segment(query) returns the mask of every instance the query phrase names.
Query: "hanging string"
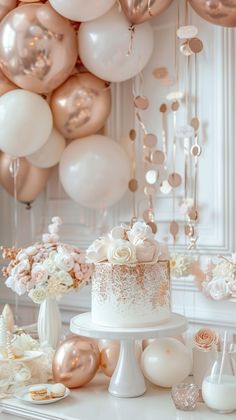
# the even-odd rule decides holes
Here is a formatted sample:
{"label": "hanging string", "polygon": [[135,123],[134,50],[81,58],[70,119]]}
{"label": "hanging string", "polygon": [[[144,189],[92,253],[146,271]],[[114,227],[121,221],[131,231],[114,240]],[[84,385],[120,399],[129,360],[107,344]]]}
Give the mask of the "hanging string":
{"label": "hanging string", "polygon": [[[18,158],[13,157],[10,162],[9,169],[10,174],[13,179],[14,202],[14,206],[13,210],[14,214],[13,219],[13,228],[14,230],[13,235],[13,239],[14,247],[17,248],[18,246],[18,217],[17,186],[17,176],[19,172],[20,166],[20,159]],[[14,297],[15,318],[15,319],[17,323],[18,317],[19,301],[18,296],[15,292]]]}

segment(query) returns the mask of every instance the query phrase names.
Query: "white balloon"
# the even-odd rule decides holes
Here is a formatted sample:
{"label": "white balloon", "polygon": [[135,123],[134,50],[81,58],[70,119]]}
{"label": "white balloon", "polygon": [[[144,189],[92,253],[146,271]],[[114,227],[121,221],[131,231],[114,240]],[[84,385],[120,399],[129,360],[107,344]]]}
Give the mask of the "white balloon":
{"label": "white balloon", "polygon": [[107,12],[114,4],[116,0],[56,0],[49,0],[52,7],[60,14],[65,17],[74,21],[80,21],[78,22],[89,21],[95,19],[101,16]]}
{"label": "white balloon", "polygon": [[130,176],[130,169],[128,157],[118,143],[107,137],[100,135],[92,135],[81,139],[72,141],[70,145],[64,151],[60,161],[60,178],[63,186],[68,195],[75,201],[84,206],[91,208],[106,208],[116,203],[123,196],[127,189]]}
{"label": "white balloon", "polygon": [[37,150],[40,149],[47,140],[51,132],[53,123],[51,110],[48,104],[40,95],[21,89],[16,89],[5,94],[0,97],[0,149],[7,154],[18,157],[22,157],[33,153]]}
{"label": "white balloon", "polygon": [[57,130],[53,129],[47,141],[43,146],[43,147],[38,150],[34,153],[28,156],[27,155],[27,160],[33,165],[37,167],[44,168],[48,168],[53,166],[57,164],[60,160],[62,154],[66,146],[66,142],[64,138]]}
{"label": "white balloon", "polygon": [[153,49],[154,42],[153,35],[153,31],[151,25],[147,22],[136,26],[131,49],[130,54],[128,54],[131,40],[130,24],[122,11],[120,13],[116,4],[109,12],[98,19],[91,22],[82,23],[78,32],[79,52],[80,58],[87,69],[92,73],[104,80],[115,82],[119,82],[127,80],[139,73],[145,66],[150,59]]}
{"label": "white balloon", "polygon": [[176,339],[172,338],[165,338],[161,339],[158,339],[151,343],[143,352],[141,362],[144,375],[149,381],[156,385],[163,387],[170,387],[175,383],[181,382],[183,380],[190,374],[192,365],[192,359],[189,351],[186,346]]}

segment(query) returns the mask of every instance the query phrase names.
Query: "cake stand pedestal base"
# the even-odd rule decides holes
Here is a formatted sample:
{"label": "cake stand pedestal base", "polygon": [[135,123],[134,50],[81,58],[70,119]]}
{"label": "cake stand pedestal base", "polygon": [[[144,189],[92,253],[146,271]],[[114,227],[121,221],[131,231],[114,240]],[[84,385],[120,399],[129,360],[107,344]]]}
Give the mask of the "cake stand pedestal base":
{"label": "cake stand pedestal base", "polygon": [[140,367],[135,354],[135,341],[131,340],[120,340],[120,350],[119,359],[117,365],[110,382],[109,388],[109,392],[113,395],[117,397],[121,397],[126,398],[136,397],[140,396],[144,394],[146,390],[146,386],[143,374]]}
{"label": "cake stand pedestal base", "polygon": [[124,398],[138,397],[144,394],[146,390],[145,380],[137,359],[135,352],[135,340],[140,340],[144,339],[161,337],[181,333],[187,329],[187,321],[185,317],[178,314],[172,313],[170,319],[164,323],[150,327],[136,328],[115,328],[102,326],[92,323],[91,318],[91,313],[84,313],[71,319],[70,328],[73,333],[78,335],[100,339],[120,340],[120,353],[118,362],[116,368],[110,381],[109,392],[114,396]]}

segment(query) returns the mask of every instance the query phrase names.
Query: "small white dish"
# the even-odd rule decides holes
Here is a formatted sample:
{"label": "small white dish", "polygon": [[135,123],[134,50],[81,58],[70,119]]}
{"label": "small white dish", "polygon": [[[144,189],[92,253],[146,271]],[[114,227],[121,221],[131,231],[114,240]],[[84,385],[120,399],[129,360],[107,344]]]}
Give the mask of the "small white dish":
{"label": "small white dish", "polygon": [[[54,403],[60,400],[65,398],[70,394],[70,390],[67,388],[65,389],[65,393],[63,396],[56,398],[51,398],[44,400],[32,400],[29,393],[29,389],[33,386],[31,385],[29,386],[27,386],[19,390],[15,393],[15,397],[19,400],[25,402],[25,403],[34,404],[40,405]],[[47,387],[49,394],[53,385],[54,384],[38,384],[43,387]]]}
{"label": "small white dish", "polygon": [[[42,356],[43,354],[43,352],[37,351],[25,351],[23,356],[18,358],[12,359],[11,360],[11,362],[24,362],[34,360]],[[4,363],[10,360],[10,359],[4,358],[0,358],[0,363]]]}

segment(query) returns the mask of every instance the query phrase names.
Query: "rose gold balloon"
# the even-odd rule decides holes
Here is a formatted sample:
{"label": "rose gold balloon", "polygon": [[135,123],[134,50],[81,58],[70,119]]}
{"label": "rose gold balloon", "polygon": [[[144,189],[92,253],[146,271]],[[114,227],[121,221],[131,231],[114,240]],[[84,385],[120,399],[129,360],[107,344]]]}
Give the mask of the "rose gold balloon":
{"label": "rose gold balloon", "polygon": [[127,17],[132,24],[139,24],[149,20],[153,17],[160,15],[163,11],[169,7],[173,0],[119,0],[122,8]]}
{"label": "rose gold balloon", "polygon": [[113,342],[106,347],[102,349],[101,354],[101,358],[100,365],[101,369],[106,376],[111,377],[116,367],[118,361],[120,349],[120,347],[119,343],[115,343]]}
{"label": "rose gold balloon", "polygon": [[13,9],[17,6],[17,0],[0,0],[0,20],[2,20],[5,16],[6,15]]}
{"label": "rose gold balloon", "polygon": [[61,133],[65,137],[69,139],[74,139],[94,134],[103,127],[111,109],[111,96],[110,89],[104,81],[87,72],[72,76],[52,94],[51,101],[51,107],[54,119],[54,123],[56,127]]}
{"label": "rose gold balloon", "polygon": [[189,2],[198,15],[207,21],[217,25],[228,27],[236,27],[236,0],[189,0]]}
{"label": "rose gold balloon", "polygon": [[18,87],[8,80],[0,70],[0,96],[1,96],[6,93],[10,91],[18,88]]}
{"label": "rose gold balloon", "polygon": [[[0,66],[5,76],[18,86],[24,89],[32,91],[36,93],[47,93],[53,90],[66,80],[71,73],[77,59],[77,49],[76,34],[69,22],[54,11],[49,4],[26,4],[13,10],[4,18],[0,25]],[[9,32],[11,36],[9,42]]]}
{"label": "rose gold balloon", "polygon": [[[29,203],[33,202],[40,193],[45,187],[51,172],[50,169],[37,168],[33,166],[24,158],[19,158],[19,170],[16,178],[17,198],[19,202]],[[10,172],[10,165],[12,161],[12,157],[2,152],[0,154],[0,183],[3,187],[10,195],[14,196],[14,180]]]}
{"label": "rose gold balloon", "polygon": [[54,380],[62,383],[69,388],[75,388],[83,386],[93,379],[98,369],[100,361],[100,353],[97,345],[95,341],[83,337],[75,336],[76,337],[71,337],[63,342],[58,348],[55,353],[52,366],[53,372]]}

